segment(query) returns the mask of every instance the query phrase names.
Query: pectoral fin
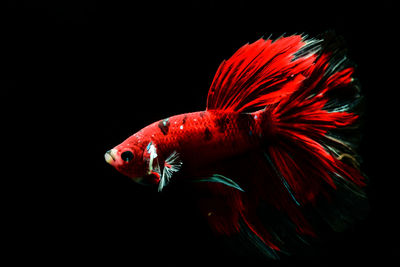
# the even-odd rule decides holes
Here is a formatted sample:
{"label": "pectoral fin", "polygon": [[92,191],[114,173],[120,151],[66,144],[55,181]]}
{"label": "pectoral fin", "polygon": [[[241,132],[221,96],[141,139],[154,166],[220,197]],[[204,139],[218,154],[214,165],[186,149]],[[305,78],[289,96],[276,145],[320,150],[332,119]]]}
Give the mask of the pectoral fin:
{"label": "pectoral fin", "polygon": [[178,153],[174,150],[169,157],[165,160],[161,177],[159,184],[158,191],[160,192],[170,181],[174,173],[178,172],[181,169],[182,163]]}

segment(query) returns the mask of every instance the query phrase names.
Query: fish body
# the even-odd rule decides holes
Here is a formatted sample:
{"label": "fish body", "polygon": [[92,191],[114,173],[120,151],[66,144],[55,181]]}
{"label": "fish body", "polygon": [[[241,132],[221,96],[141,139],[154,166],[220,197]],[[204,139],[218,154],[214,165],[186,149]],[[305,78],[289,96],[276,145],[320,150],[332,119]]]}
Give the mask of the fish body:
{"label": "fish body", "polygon": [[[292,235],[304,241],[304,236],[316,237],[316,231],[303,211],[311,205],[318,216],[336,230],[353,221],[366,201],[365,192],[366,178],[359,168],[359,157],[356,151],[357,127],[360,115],[358,111],[362,98],[358,84],[353,77],[354,69],[334,36],[328,34],[320,39],[309,39],[300,35],[282,37],[274,41],[262,39],[242,47],[228,60],[222,62],[215,76],[208,93],[206,110],[173,116],[154,122],[131,136],[105,154],[106,161],[122,173],[140,183],[158,185],[159,192],[174,179],[193,182],[194,187],[205,187],[208,192],[207,199],[198,200],[200,209],[216,233],[230,235],[241,234],[266,256],[279,259],[277,252],[287,245],[283,238]],[[279,218],[274,224],[259,219],[260,207],[270,207],[264,211],[268,214],[273,210],[278,214],[267,218]],[[321,198],[326,200],[324,208],[319,208]]]}
{"label": "fish body", "polygon": [[[175,152],[179,154],[180,159],[185,163],[185,171],[194,174],[213,162],[217,161],[250,151],[258,147],[266,139],[267,135],[271,134],[270,125],[272,125],[265,121],[269,118],[265,111],[259,111],[251,113],[241,113],[229,111],[206,110],[172,116],[153,123],[144,128],[127,139],[116,148],[114,158],[118,158],[121,152],[129,150],[133,147],[140,150],[145,151],[149,144],[155,146],[159,165],[163,164],[170,154]],[[161,174],[154,176],[147,173],[142,173],[142,175],[134,175],[133,179],[139,176],[140,182],[148,184],[158,183]],[[128,176],[135,172],[130,169],[123,169],[119,169]],[[147,166],[141,166],[142,169]],[[149,179],[145,182],[143,179]]]}

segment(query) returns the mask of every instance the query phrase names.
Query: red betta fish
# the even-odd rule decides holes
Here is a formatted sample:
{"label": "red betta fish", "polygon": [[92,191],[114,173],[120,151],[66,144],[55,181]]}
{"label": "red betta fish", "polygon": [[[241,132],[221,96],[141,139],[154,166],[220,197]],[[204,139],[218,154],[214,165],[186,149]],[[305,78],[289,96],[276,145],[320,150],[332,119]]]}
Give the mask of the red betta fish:
{"label": "red betta fish", "polygon": [[[105,153],[105,160],[123,174],[140,183],[158,185],[159,192],[172,181],[194,181],[193,185],[207,191],[207,197],[199,199],[200,209],[216,233],[228,235],[244,234],[253,246],[269,257],[279,258],[278,251],[285,250],[296,241],[288,241],[288,236],[293,236],[292,240],[302,241],[307,236],[315,237],[317,233],[311,222],[326,222],[335,230],[341,230],[358,216],[359,206],[366,202],[364,191],[366,179],[359,169],[359,157],[355,151],[358,136],[357,127],[360,115],[355,113],[362,99],[357,81],[352,77],[354,69],[347,58],[338,37],[328,33],[315,40],[302,35],[297,35],[257,41],[243,46],[228,60],[221,62],[208,93],[206,110],[174,116],[152,123]],[[311,209],[315,215],[311,221],[308,215]]]}

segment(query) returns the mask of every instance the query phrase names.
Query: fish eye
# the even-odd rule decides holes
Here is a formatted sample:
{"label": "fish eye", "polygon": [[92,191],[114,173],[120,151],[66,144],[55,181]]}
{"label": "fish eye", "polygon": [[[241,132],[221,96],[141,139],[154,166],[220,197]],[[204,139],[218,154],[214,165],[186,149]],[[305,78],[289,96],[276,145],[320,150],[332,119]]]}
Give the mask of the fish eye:
{"label": "fish eye", "polygon": [[121,154],[121,159],[126,162],[127,162],[131,161],[134,157],[134,154],[130,151],[126,151]]}

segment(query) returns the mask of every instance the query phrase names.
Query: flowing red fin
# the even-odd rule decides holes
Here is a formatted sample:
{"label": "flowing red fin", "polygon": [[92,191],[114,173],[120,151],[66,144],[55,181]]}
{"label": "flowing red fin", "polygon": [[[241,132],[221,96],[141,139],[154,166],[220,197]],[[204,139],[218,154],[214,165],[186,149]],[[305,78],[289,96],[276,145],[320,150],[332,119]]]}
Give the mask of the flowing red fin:
{"label": "flowing red fin", "polygon": [[[212,190],[228,193],[228,214],[209,222],[216,231],[230,234],[246,229],[247,236],[257,247],[261,244],[272,251],[277,251],[286,245],[284,238],[289,234],[311,236],[316,236],[317,232],[305,211],[311,208],[319,219],[325,220],[336,230],[343,230],[345,225],[362,216],[358,211],[367,202],[363,188],[366,184],[366,179],[359,169],[359,157],[357,153],[358,123],[360,116],[357,112],[362,99],[357,82],[352,77],[354,69],[337,40],[337,36],[328,34],[319,41],[308,41],[298,35],[281,38],[274,42],[270,40],[260,40],[252,44],[243,46],[228,60],[223,62],[218,70],[210,89],[208,96],[207,108],[238,112],[248,112],[263,108],[262,114],[268,118],[260,148],[236,159],[230,159],[223,163],[217,163],[211,170],[228,177],[243,188],[244,192],[220,184]],[[266,219],[261,220],[262,210]],[[274,252],[268,256],[274,257]],[[273,213],[278,216],[269,216]]]}
{"label": "flowing red fin", "polygon": [[[201,211],[214,232],[232,237],[239,235],[247,241],[247,245],[255,248],[264,255],[275,259],[279,258],[278,253],[284,246],[284,237],[289,232],[296,236],[301,235],[315,236],[313,229],[301,212],[301,207],[294,203],[289,191],[282,185],[282,181],[266,158],[263,151],[259,150],[216,163],[208,168],[214,172],[221,173],[235,181],[243,187],[244,192],[233,187],[220,183],[210,182],[194,183],[198,191],[202,189],[203,195],[197,198]],[[283,220],[288,226],[281,226],[281,233],[276,233],[271,225],[260,220],[260,213],[269,220],[269,211],[262,208],[262,202],[271,209],[281,213],[275,219],[280,226]],[[232,168],[232,166],[241,166],[241,168]]]}
{"label": "flowing red fin", "polygon": [[[270,113],[276,129],[277,137],[280,141],[269,148],[270,155],[278,170],[282,173],[297,195],[318,194],[307,189],[307,185],[323,181],[335,188],[334,180],[339,178],[350,181],[358,186],[365,186],[365,179],[361,173],[354,165],[358,165],[354,144],[344,142],[341,132],[353,131],[352,135],[357,139],[357,120],[360,116],[353,112],[355,106],[361,99],[358,88],[351,76],[354,68],[349,67],[345,56],[340,61],[337,55],[330,52],[321,54],[313,67],[309,69],[308,77],[298,91],[283,99],[279,104],[268,106],[265,111]],[[349,165],[342,161],[343,155],[347,155],[354,160],[354,164]],[[331,133],[335,133],[335,139],[330,138]]]}
{"label": "flowing red fin", "polygon": [[256,248],[263,254],[271,258],[279,258],[276,252],[281,249],[274,243],[273,237],[258,219],[255,211],[256,203],[249,202],[248,195],[244,192],[238,190],[223,184],[209,183],[196,183],[197,193],[203,192],[198,199],[199,208],[203,215],[207,220],[212,230],[217,234],[227,235],[228,237],[241,236],[245,238],[249,243]]}
{"label": "flowing red fin", "polygon": [[[366,201],[365,194],[362,189],[366,184],[366,179],[359,169],[359,157],[356,152],[356,144],[355,140],[359,139],[358,122],[360,116],[356,113],[362,98],[360,94],[358,85],[352,77],[354,70],[341,48],[337,44],[332,36],[328,36],[325,40],[315,64],[305,72],[306,78],[295,92],[281,99],[279,103],[267,106],[265,112],[270,114],[273,127],[274,139],[266,147],[272,166],[285,183],[288,190],[299,205],[304,206],[310,203],[316,206],[316,199],[321,195],[330,199],[334,199],[335,192],[343,192],[343,198],[354,199],[358,204]],[[357,210],[352,207],[348,210]],[[344,204],[351,206],[348,202]],[[351,217],[351,214],[345,216]]]}
{"label": "flowing red fin", "polygon": [[239,232],[240,228],[239,221],[240,215],[244,209],[241,192],[237,190],[218,183],[210,183],[204,182],[204,183],[195,183],[196,192],[198,196],[198,200],[199,208],[203,215],[207,220],[213,231],[218,234],[224,234],[229,236]]}
{"label": "flowing red fin", "polygon": [[307,71],[312,65],[315,59],[319,41],[311,39],[308,40],[304,37],[300,35],[292,35],[294,36],[282,37],[274,41],[261,39],[251,44],[247,44],[239,49],[231,58],[221,64],[215,76],[208,93],[207,104],[207,109],[211,110],[216,109],[229,111],[246,112],[264,108],[266,105],[278,102],[281,98],[289,95],[298,90],[298,86],[305,77],[298,74],[300,74]]}

